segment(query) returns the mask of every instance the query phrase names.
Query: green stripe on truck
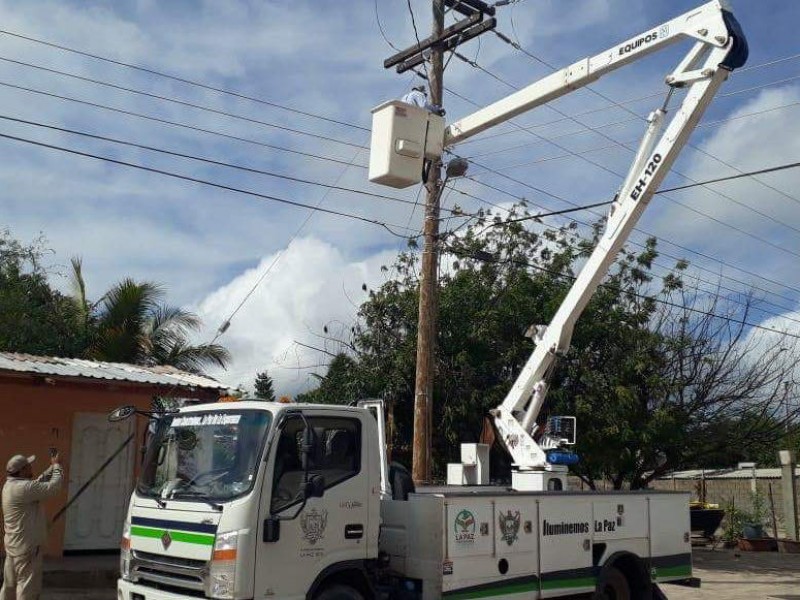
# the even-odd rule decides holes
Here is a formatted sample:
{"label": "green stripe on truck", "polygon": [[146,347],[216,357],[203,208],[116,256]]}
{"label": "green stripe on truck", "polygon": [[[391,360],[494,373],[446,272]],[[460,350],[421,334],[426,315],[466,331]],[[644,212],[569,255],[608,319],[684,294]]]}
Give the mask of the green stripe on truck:
{"label": "green stripe on truck", "polygon": [[175,531],[145,527],[137,526],[131,526],[131,537],[155,538],[159,539],[167,532],[173,541],[206,546],[213,546],[215,542],[215,536],[213,535]]}
{"label": "green stripe on truck", "polygon": [[509,595],[533,592],[538,590],[538,581],[531,581],[508,584],[504,584],[500,583],[495,586],[482,587],[481,589],[469,589],[444,592],[443,597],[453,600],[467,600],[485,598],[489,598],[501,595]]}
{"label": "green stripe on truck", "polygon": [[509,583],[500,582],[456,590],[444,592],[443,597],[453,600],[468,600],[534,592],[539,591],[540,587],[542,591],[575,588],[593,588],[596,584],[596,578],[591,576],[577,578],[573,577],[556,578],[539,582],[535,578],[517,582]]}
{"label": "green stripe on truck", "polygon": [[691,577],[692,573],[692,569],[691,565],[678,565],[676,566],[656,568],[656,578],[660,579],[678,577]]}

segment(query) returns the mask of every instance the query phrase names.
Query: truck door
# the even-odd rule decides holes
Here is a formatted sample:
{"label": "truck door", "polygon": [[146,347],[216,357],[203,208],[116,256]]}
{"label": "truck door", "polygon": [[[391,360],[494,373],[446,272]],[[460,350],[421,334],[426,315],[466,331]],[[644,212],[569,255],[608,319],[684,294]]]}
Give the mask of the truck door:
{"label": "truck door", "polygon": [[265,478],[263,493],[255,570],[255,598],[303,598],[318,574],[328,567],[339,562],[365,559],[367,555],[368,500],[370,496],[368,457],[363,455],[362,424],[357,416],[309,416],[305,419],[313,430],[312,449],[309,459],[309,475],[321,475],[326,483],[323,498],[311,498],[295,519],[281,521],[279,539],[273,542],[263,542],[263,521],[271,513],[288,519],[296,514],[302,503],[300,496],[305,477],[301,459],[301,445],[305,423],[299,416],[292,416],[286,420],[277,435],[268,464],[268,472],[273,476]]}

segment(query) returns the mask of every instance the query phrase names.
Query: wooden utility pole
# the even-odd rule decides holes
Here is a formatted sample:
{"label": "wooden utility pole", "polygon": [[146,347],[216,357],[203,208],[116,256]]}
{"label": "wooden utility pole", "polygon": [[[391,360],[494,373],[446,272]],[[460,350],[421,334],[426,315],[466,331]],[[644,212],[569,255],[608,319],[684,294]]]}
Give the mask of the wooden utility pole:
{"label": "wooden utility pole", "polygon": [[[431,482],[431,431],[435,361],[435,346],[437,327],[437,312],[438,260],[439,256],[438,239],[439,233],[441,164],[438,160],[430,166],[426,184],[427,193],[425,209],[424,242],[419,289],[418,333],[415,388],[412,478],[416,484]],[[429,80],[430,103],[441,107],[443,102],[443,52],[441,44],[436,44],[431,49]],[[444,0],[433,0],[433,37],[441,37],[444,27]]]}

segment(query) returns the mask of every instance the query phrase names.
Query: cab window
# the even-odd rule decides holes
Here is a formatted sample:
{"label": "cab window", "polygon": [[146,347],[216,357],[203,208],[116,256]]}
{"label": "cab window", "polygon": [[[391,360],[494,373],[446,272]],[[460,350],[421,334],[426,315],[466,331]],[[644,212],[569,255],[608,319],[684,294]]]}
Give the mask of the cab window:
{"label": "cab window", "polygon": [[[309,459],[309,476],[317,474],[324,478],[326,490],[357,475],[361,468],[361,431],[360,422],[356,419],[333,417],[307,417],[312,433],[312,449]],[[305,473],[302,466],[301,453],[305,424],[300,417],[291,417],[285,423],[281,431],[277,442],[271,506],[273,512],[280,511],[301,500],[300,493],[305,482]]]}

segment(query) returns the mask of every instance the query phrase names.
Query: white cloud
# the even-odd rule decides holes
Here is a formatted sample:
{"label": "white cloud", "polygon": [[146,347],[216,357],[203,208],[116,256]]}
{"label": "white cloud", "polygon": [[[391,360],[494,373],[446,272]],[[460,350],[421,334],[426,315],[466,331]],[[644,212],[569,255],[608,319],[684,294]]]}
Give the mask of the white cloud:
{"label": "white cloud", "polygon": [[[330,357],[295,345],[295,341],[324,348],[333,353],[340,351],[339,346],[318,337],[328,324],[331,337],[346,336],[355,321],[357,306],[368,296],[361,287],[375,288],[384,280],[379,267],[392,263],[394,252],[383,252],[358,260],[349,260],[335,246],[312,237],[294,240],[280,258],[275,267],[238,313],[221,341],[231,351],[234,361],[229,371],[210,373],[232,386],[243,384],[250,388],[257,371],[268,370],[275,381],[277,393],[294,394],[308,387],[310,372],[324,372],[324,369],[297,368],[325,363]],[[213,336],[214,331],[232,312],[275,258],[275,254],[264,257],[258,266],[247,270],[205,297],[196,309],[208,327],[201,339],[206,340]]]}

